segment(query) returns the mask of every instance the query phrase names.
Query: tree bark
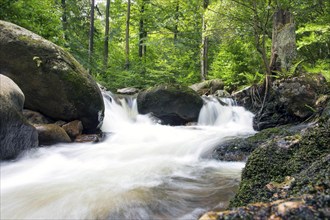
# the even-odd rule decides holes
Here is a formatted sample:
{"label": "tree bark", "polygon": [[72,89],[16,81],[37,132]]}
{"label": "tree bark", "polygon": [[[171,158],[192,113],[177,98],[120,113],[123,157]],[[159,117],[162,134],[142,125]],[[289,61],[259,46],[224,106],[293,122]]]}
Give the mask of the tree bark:
{"label": "tree bark", "polygon": [[179,16],[179,0],[176,0],[176,4],[175,15],[175,19],[174,34],[174,41],[176,44],[178,36],[178,32]]}
{"label": "tree bark", "polygon": [[107,69],[108,68],[108,64],[109,48],[109,38],[110,24],[109,20],[110,14],[110,0],[107,0],[106,5],[106,9],[105,28],[104,45],[104,51],[103,68],[105,73]]}
{"label": "tree bark", "polygon": [[62,17],[61,21],[62,20],[63,36],[66,41],[68,41],[67,30],[67,13],[66,0],[61,0],[62,13]]}
{"label": "tree bark", "polygon": [[145,8],[145,0],[143,0],[142,3],[140,10],[140,14],[139,31],[139,57],[142,58],[146,55],[146,47],[145,40],[146,42],[147,33],[145,29],[145,14],[144,16]]}
{"label": "tree bark", "polygon": [[207,9],[209,2],[208,0],[203,0],[203,4],[202,23],[202,36],[201,55],[201,79],[203,82],[206,78],[208,70],[208,65],[207,67],[208,61],[208,38],[206,32],[207,27],[206,22],[205,15],[205,10]]}
{"label": "tree bark", "polygon": [[272,45],[271,53],[271,57],[269,65],[270,71],[274,74],[279,71],[284,72],[289,71],[293,61],[296,57],[297,52],[296,51],[296,43],[295,24],[293,19],[293,15],[289,11],[281,9],[276,9],[278,10],[274,13],[273,22]]}
{"label": "tree bark", "polygon": [[126,41],[125,39],[126,45],[126,50],[125,48],[126,58],[125,69],[129,69],[130,63],[129,56],[130,52],[129,45],[129,35],[130,19],[130,14],[131,0],[128,0],[127,5],[127,9],[126,26]]}
{"label": "tree bark", "polygon": [[95,0],[91,0],[91,4],[90,19],[90,24],[89,37],[89,41],[88,56],[89,68],[88,70],[89,74],[92,74],[92,69],[91,71],[92,65],[92,60],[94,45],[94,18],[95,4]]}

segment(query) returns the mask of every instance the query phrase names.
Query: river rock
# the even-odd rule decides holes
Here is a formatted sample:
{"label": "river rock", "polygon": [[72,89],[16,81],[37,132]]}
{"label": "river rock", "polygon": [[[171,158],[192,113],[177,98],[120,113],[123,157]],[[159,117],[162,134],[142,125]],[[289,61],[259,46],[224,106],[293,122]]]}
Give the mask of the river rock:
{"label": "river rock", "polygon": [[139,89],[131,87],[126,87],[128,88],[117,89],[117,94],[127,95],[131,95],[135,94],[139,92]]}
{"label": "river rock", "polygon": [[0,21],[0,73],[9,76],[21,88],[25,95],[25,108],[39,112],[55,120],[71,121],[76,119],[81,120],[86,130],[92,131],[99,128],[103,119],[104,109],[104,105],[100,90],[95,82],[82,66],[67,52],[58,46],[31,32],[23,28],[8,22]]}
{"label": "river rock", "polygon": [[208,80],[198,83],[194,84],[190,86],[189,87],[195,91],[200,95],[208,95],[213,94],[218,90],[222,90],[224,87],[224,83],[219,79],[211,79],[213,80]]}
{"label": "river rock", "polygon": [[16,84],[9,78],[5,76],[0,74],[0,118],[1,122],[0,129],[0,159],[11,159],[15,158],[18,154],[25,150],[38,146],[38,135],[36,129],[31,125],[27,122],[22,113],[24,101],[24,94]]}
{"label": "river rock", "polygon": [[137,99],[138,106],[138,110],[140,114],[146,114],[150,113],[154,116],[162,121],[162,124],[177,125],[183,125],[189,122],[196,122],[198,119],[199,113],[203,105],[203,100],[196,92],[191,89],[187,87],[175,85],[162,85],[160,86],[154,87],[146,90],[139,93]]}
{"label": "river rock", "polygon": [[45,124],[43,125],[36,125],[36,128],[38,132],[39,136],[39,144],[42,145],[50,145],[58,143],[67,143],[71,142],[71,140],[67,133],[66,133],[64,129],[59,126],[55,124]]}
{"label": "river rock", "polygon": [[81,135],[83,130],[83,126],[81,122],[82,121],[76,120],[71,122],[70,122],[62,126],[62,127],[71,138],[73,139],[79,135]]}
{"label": "river rock", "polygon": [[34,124],[47,124],[51,122],[51,120],[50,120],[46,117],[40,113],[38,112],[26,109],[24,109],[23,112],[24,117],[28,120],[29,123]]}
{"label": "river rock", "polygon": [[75,140],[75,142],[80,143],[92,142],[95,143],[99,142],[101,139],[100,135],[96,134],[81,134],[83,135],[78,135]]}

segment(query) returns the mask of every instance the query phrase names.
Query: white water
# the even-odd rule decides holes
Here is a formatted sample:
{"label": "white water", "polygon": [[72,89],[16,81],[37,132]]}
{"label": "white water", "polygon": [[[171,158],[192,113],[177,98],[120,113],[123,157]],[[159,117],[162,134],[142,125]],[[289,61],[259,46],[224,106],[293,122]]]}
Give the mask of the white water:
{"label": "white water", "polygon": [[103,131],[110,133],[104,142],[96,144],[89,143],[83,144],[60,144],[52,147],[42,148],[27,152],[15,162],[1,162],[1,219],[195,219],[202,213],[214,207],[223,208],[232,196],[239,180],[243,162],[221,162],[202,158],[206,153],[210,151],[226,137],[250,134],[254,132],[252,128],[252,114],[239,107],[232,106],[224,107],[219,107],[217,103],[211,103],[222,112],[217,118],[209,112],[216,112],[211,105],[205,105],[202,109],[198,126],[184,127],[173,127],[156,124],[153,119],[138,114],[135,100],[128,102],[121,101],[122,106],[105,99],[106,109]]}

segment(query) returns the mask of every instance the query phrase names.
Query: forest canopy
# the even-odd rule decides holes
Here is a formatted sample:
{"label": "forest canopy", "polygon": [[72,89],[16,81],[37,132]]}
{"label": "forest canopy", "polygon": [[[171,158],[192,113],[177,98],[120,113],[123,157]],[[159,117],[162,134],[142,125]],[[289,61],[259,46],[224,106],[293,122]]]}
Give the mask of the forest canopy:
{"label": "forest canopy", "polygon": [[275,73],[276,77],[285,77],[295,74],[297,68],[307,72],[321,73],[330,79],[330,2],[326,0],[281,0],[277,1],[243,0],[90,0],[0,0],[0,19],[12,22],[28,29],[61,46],[73,54],[78,61],[102,84],[111,89],[126,87],[133,87],[142,88],[163,83],[176,83],[187,85],[206,79],[221,78],[230,90],[236,89],[262,81],[266,73],[270,71],[272,39],[274,30],[273,19],[274,14],[280,10],[284,10],[292,15],[295,26],[297,57],[293,60],[292,69]]}

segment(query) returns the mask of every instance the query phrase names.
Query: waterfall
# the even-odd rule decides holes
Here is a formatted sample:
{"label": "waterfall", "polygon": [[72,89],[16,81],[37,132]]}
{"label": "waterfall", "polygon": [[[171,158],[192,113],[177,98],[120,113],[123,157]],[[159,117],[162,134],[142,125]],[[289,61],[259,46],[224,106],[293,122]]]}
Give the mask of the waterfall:
{"label": "waterfall", "polygon": [[180,126],[176,127],[161,125],[153,118],[147,115],[138,115],[135,98],[115,99],[112,94],[105,93],[104,100],[106,108],[103,129],[108,135],[102,143],[66,144],[59,144],[55,146],[38,148],[25,152],[16,161],[1,162],[1,181],[0,185],[1,193],[1,219],[195,219],[202,213],[211,208],[223,209],[233,195],[238,185],[241,170],[244,166],[244,162],[229,162],[206,159],[202,157],[205,152],[209,152],[228,136],[236,136],[252,134],[252,114],[239,107],[232,105],[222,105],[212,99],[206,100],[197,126]]}

